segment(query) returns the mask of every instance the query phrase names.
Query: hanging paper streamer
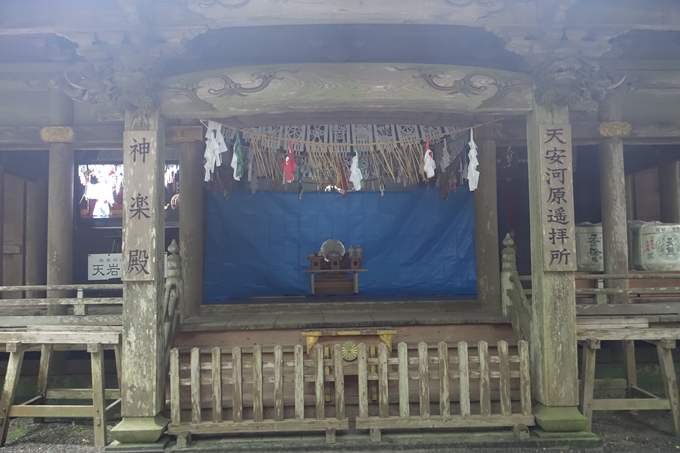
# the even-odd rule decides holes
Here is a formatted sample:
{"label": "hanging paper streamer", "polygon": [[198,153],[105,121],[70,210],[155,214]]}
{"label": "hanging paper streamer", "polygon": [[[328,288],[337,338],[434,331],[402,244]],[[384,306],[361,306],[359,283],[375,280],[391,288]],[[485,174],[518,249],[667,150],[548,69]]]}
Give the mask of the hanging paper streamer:
{"label": "hanging paper streamer", "polygon": [[240,135],[239,131],[236,131],[235,140],[233,151],[233,154],[231,162],[231,166],[233,169],[233,179],[239,182],[243,174],[244,162],[241,142]]}
{"label": "hanging paper streamer", "polygon": [[441,155],[440,166],[443,172],[445,172],[452,162],[451,157],[448,150],[447,144],[447,140],[445,138],[443,141],[442,157]]}
{"label": "hanging paper streamer", "polygon": [[361,167],[361,163],[359,153],[355,151],[355,156],[353,157],[350,172],[350,182],[352,182],[355,191],[360,191],[364,186],[364,178]]}
{"label": "hanging paper streamer", "polygon": [[426,138],[425,153],[423,159],[423,170],[426,175],[428,179],[434,177],[435,173],[436,164],[434,160],[434,155],[430,148],[430,143],[429,138]]}
{"label": "hanging paper streamer", "polygon": [[285,158],[281,165],[284,171],[284,181],[287,183],[292,183],[294,180],[294,173],[297,167],[294,154],[292,141],[288,141],[289,153]]}
{"label": "hanging paper streamer", "polygon": [[479,171],[476,169],[479,164],[477,157],[477,146],[474,140],[473,134],[473,130],[471,127],[470,134],[470,139],[469,144],[470,150],[468,154],[469,160],[468,168],[467,177],[469,184],[470,191],[473,191],[477,189],[479,178]]}
{"label": "hanging paper streamer", "polygon": [[204,154],[205,163],[204,166],[205,171],[204,180],[207,182],[211,180],[216,167],[222,165],[221,153],[226,152],[228,149],[222,131],[222,125],[219,123],[212,120],[208,122],[207,130],[205,135],[206,141],[206,148]]}

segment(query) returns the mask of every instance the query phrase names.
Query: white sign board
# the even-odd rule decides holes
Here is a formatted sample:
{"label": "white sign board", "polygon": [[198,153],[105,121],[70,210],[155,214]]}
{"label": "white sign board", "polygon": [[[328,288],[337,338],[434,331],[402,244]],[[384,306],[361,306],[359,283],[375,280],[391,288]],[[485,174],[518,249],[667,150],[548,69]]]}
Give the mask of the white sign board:
{"label": "white sign board", "polygon": [[[122,261],[122,253],[112,253],[110,254],[88,254],[88,281],[97,281],[115,279],[120,279],[122,275],[121,269]],[[167,253],[165,256],[165,268],[167,273]]]}
{"label": "white sign board", "polygon": [[116,279],[120,279],[122,275],[121,269],[122,253],[113,253],[111,254],[88,254],[88,263],[87,267],[88,271],[88,281],[92,281]]}

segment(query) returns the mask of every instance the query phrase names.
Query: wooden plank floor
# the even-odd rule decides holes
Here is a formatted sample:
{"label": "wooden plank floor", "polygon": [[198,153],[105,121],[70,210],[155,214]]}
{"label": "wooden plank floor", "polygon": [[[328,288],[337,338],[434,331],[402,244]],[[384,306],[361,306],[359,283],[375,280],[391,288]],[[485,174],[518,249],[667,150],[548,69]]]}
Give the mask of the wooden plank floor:
{"label": "wooden plank floor", "polygon": [[436,298],[420,299],[376,301],[368,298],[364,301],[357,298],[332,298],[328,297],[308,298],[260,300],[253,304],[220,304],[202,305],[199,316],[187,318],[181,326],[179,331],[186,332],[233,330],[330,328],[385,326],[443,325],[454,324],[506,324],[510,321],[498,311],[483,310],[477,301]]}

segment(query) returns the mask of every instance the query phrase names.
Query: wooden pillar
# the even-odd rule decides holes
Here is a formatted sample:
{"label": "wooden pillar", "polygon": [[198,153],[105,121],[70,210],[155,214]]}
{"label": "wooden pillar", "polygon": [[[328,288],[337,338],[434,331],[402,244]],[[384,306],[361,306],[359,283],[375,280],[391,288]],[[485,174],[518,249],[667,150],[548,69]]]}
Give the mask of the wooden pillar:
{"label": "wooden pillar", "polygon": [[[607,137],[602,139],[599,146],[600,166],[600,178],[602,213],[603,247],[604,270],[605,274],[628,274],[628,243],[625,176],[624,167],[623,141],[622,137]],[[601,122],[610,122],[621,121],[621,110],[619,102],[616,96],[609,92],[599,106],[599,118]],[[628,285],[628,280],[605,280],[605,287],[627,289]],[[628,294],[612,294],[609,299],[610,303],[625,303],[629,301]]]}
{"label": "wooden pillar", "polygon": [[[25,277],[26,285],[42,285],[46,283],[47,251],[47,217],[48,203],[47,182],[46,178],[41,178],[35,181],[28,181],[26,187],[26,200]],[[26,298],[32,298],[41,297],[44,292],[27,291]]]}
{"label": "wooden pillar", "polygon": [[477,286],[477,298],[483,309],[496,310],[501,311],[499,246],[498,235],[497,185],[496,176],[496,140],[477,140],[480,177],[478,186],[474,193],[475,240]]}
{"label": "wooden pillar", "polygon": [[180,255],[182,259],[183,283],[184,287],[181,311],[183,319],[192,315],[198,315],[203,296],[202,290],[203,278],[204,239],[203,184],[204,178],[203,155],[201,147],[202,142],[192,141],[180,143],[180,189],[179,228]]}
{"label": "wooden pillar", "polygon": [[[532,313],[531,330],[532,388],[537,405],[534,411],[538,425],[547,431],[582,431],[588,421],[577,410],[579,404],[574,273],[575,268],[573,192],[571,152],[571,139],[568,108],[552,105],[544,106],[535,104],[527,119],[528,168],[532,275]],[[550,130],[559,131],[559,140],[550,139]]]}
{"label": "wooden pillar", "polygon": [[164,253],[165,233],[164,210],[164,121],[158,112],[144,113],[126,111],[125,132],[123,150],[125,195],[124,200],[122,265],[124,293],[123,315],[121,408],[122,422],[112,430],[113,437],[121,443],[152,443],[158,441],[168,422],[159,415],[164,406],[165,359],[164,316]]}
{"label": "wooden pillar", "polygon": [[[4,240],[5,210],[4,205],[5,207],[5,161],[4,156],[0,156],[0,250],[3,250],[3,252],[0,256],[0,284],[4,284],[4,268],[3,264],[4,260]],[[3,296],[0,292],[0,299]]]}
{"label": "wooden pillar", "polygon": [[[71,143],[49,143],[48,191],[48,214],[47,259],[47,285],[72,284],[73,242],[73,224],[74,152]],[[51,93],[50,110],[52,126],[62,126],[71,125],[73,121],[73,100],[57,89],[53,89]],[[66,313],[66,306],[49,306],[48,315],[62,315]],[[59,291],[49,291],[47,297],[67,297],[69,292]]]}
{"label": "wooden pillar", "polygon": [[680,223],[680,160],[674,159],[667,156],[662,156],[658,167],[659,181],[659,190],[661,214],[661,221],[665,223],[672,223],[676,224]]}
{"label": "wooden pillar", "polygon": [[[635,191],[635,179],[633,174],[625,176],[626,194],[626,217],[628,221],[636,220]],[[633,256],[634,256],[633,249],[633,237],[631,228],[627,228],[628,263],[629,269],[634,269]]]}

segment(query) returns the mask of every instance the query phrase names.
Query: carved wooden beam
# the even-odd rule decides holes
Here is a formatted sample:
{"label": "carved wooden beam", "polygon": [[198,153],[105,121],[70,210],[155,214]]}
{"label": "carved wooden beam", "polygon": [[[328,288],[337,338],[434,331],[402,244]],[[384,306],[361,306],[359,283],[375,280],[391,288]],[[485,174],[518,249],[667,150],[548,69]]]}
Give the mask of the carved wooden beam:
{"label": "carved wooden beam", "polygon": [[[53,142],[65,142],[72,143],[75,148],[102,149],[109,149],[122,148],[124,126],[116,124],[63,127],[0,127],[0,150],[36,150],[47,149],[47,144]],[[166,147],[176,147],[180,142],[203,141],[203,131],[201,126],[174,126],[166,128]]]}
{"label": "carved wooden beam", "polygon": [[[123,125],[109,125],[74,126],[66,129],[71,129],[73,134],[72,142],[76,149],[121,149],[123,140]],[[624,138],[626,144],[680,144],[680,123],[639,123],[630,125],[630,131]],[[0,127],[0,150],[34,150],[47,149],[47,144],[40,135],[42,131],[53,131],[55,128],[27,127]],[[525,146],[526,142],[526,126],[524,121],[507,121],[479,128],[475,132],[475,137],[481,139],[496,140],[500,146],[507,145]],[[172,148],[183,142],[203,141],[203,126],[172,126],[166,128],[166,146]],[[611,123],[589,122],[573,122],[572,127],[573,142],[580,145],[598,143],[605,135],[600,130],[601,125]],[[470,124],[461,124],[452,122],[448,124],[468,128]]]}

